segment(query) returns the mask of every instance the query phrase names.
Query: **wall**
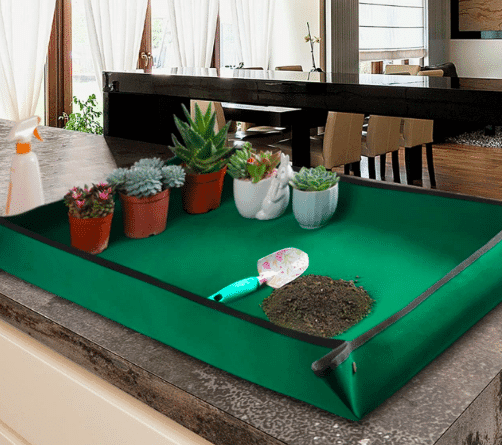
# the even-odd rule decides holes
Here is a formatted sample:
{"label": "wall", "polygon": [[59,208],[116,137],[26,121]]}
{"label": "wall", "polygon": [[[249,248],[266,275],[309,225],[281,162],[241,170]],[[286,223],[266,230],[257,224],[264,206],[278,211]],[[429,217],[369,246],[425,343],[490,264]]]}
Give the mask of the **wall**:
{"label": "wall", "polygon": [[456,66],[459,77],[501,78],[502,78],[502,40],[450,40],[450,59]]}
{"label": "wall", "polygon": [[[319,36],[320,32],[319,27],[319,2],[312,0],[276,0],[276,12],[274,18],[275,21],[272,39],[272,52],[270,65],[270,69],[274,69],[276,66],[285,65],[302,65],[304,71],[310,71],[312,68],[312,61],[310,48],[310,44],[305,42],[304,38],[307,34],[307,28],[306,23],[309,22],[312,36]],[[314,44],[314,52],[316,64],[319,67],[319,44]]]}

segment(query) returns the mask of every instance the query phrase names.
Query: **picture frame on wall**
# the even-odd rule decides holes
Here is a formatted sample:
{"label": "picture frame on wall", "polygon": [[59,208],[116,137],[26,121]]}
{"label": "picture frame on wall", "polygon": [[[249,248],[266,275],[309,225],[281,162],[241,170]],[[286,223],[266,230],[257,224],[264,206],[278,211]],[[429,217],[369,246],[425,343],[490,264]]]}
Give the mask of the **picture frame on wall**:
{"label": "picture frame on wall", "polygon": [[499,0],[451,0],[451,39],[502,39],[502,2]]}

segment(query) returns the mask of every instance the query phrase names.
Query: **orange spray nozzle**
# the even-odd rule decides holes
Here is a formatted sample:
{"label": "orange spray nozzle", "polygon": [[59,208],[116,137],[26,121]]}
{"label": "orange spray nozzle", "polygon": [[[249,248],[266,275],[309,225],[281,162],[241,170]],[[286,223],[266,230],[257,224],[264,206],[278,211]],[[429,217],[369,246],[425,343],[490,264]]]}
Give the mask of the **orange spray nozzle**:
{"label": "orange spray nozzle", "polygon": [[37,127],[41,120],[37,115],[32,117],[18,122],[11,130],[7,138],[8,141],[16,141],[16,152],[19,154],[25,154],[31,152],[31,139],[34,135],[38,140],[42,141],[43,140],[38,132]]}

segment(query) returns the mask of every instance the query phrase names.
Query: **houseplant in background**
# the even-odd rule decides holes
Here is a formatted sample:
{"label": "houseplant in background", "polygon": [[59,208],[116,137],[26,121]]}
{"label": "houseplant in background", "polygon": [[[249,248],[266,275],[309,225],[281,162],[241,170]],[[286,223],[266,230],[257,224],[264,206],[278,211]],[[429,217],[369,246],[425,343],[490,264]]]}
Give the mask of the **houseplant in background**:
{"label": "houseplant in background", "polygon": [[115,170],[108,176],[107,180],[112,187],[118,191],[123,211],[124,233],[131,238],[143,238],[163,232],[166,227],[168,212],[170,192],[171,188],[180,187],[184,184],[185,173],[182,167],[175,165],[165,165],[165,162],[158,158],[149,158],[138,161],[129,169],[119,168]]}
{"label": "houseplant in background", "polygon": [[307,21],[307,25],[308,33],[305,37],[305,42],[311,43],[310,44],[311,52],[313,67],[311,71],[314,72],[322,72],[322,69],[316,67],[315,59],[314,54],[314,44],[320,42],[320,38],[315,36],[313,38],[311,35],[309,23]]}
{"label": "houseplant in background", "polygon": [[174,115],[175,124],[185,145],[179,142],[175,135],[172,135],[174,146],[169,148],[180,158],[186,171],[186,178],[182,193],[183,208],[187,212],[193,214],[205,213],[211,210],[218,208],[221,202],[221,196],[227,161],[234,148],[226,146],[226,141],[229,123],[216,133],[215,126],[216,113],[212,112],[211,104],[203,114],[196,103],[194,120],[183,104],[182,108],[188,122],[184,122]]}
{"label": "houseplant in background", "polygon": [[279,151],[273,153],[269,151],[258,153],[254,150],[248,141],[230,157],[227,164],[228,172],[234,179],[233,184],[234,198],[237,209],[241,215],[246,218],[255,218],[262,206],[263,201],[271,184],[272,178],[277,174],[277,167],[281,159]]}
{"label": "houseplant in background", "polygon": [[72,188],[64,197],[64,202],[68,207],[69,222],[70,226],[71,245],[76,248],[94,254],[98,254],[107,248],[108,244],[114,208],[113,191],[111,185],[104,183],[100,183],[89,188],[86,185],[82,188],[77,186]]}
{"label": "houseplant in background", "polygon": [[335,172],[327,171],[323,165],[313,168],[302,167],[300,171],[296,173],[290,183],[293,188],[293,212],[296,219],[302,228],[309,229],[319,228],[327,224],[335,212],[338,201],[338,184],[339,178]]}
{"label": "houseplant in background", "polygon": [[81,101],[74,95],[73,100],[74,104],[79,106],[81,112],[73,112],[68,115],[63,112],[63,115],[58,118],[65,121],[64,129],[96,134],[103,134],[103,128],[100,122],[100,118],[103,112],[95,109],[97,106],[97,101],[96,96],[92,93],[85,102]]}

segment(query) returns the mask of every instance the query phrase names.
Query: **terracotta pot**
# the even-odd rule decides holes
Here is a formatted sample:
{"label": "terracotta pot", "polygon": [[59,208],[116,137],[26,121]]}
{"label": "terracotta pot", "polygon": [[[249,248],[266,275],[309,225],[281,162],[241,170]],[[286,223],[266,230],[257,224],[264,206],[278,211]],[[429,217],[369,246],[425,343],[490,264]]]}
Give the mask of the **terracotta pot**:
{"label": "terracotta pot", "polygon": [[105,250],[108,246],[113,212],[105,217],[99,218],[78,218],[68,214],[69,218],[71,241],[71,245],[76,248],[92,254],[98,254]]}
{"label": "terracotta pot", "polygon": [[166,227],[168,212],[170,188],[153,196],[140,198],[130,196],[120,193],[120,198],[122,205],[124,229],[125,235],[130,238],[145,238],[152,235],[156,235],[164,231]]}
{"label": "terracotta pot", "polygon": [[227,168],[226,166],[217,172],[202,174],[196,174],[186,173],[184,186],[182,188],[182,196],[183,208],[187,213],[194,214],[205,213],[220,207],[224,178]]}

